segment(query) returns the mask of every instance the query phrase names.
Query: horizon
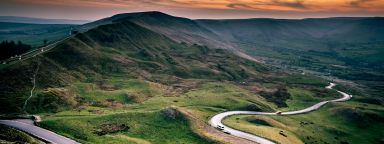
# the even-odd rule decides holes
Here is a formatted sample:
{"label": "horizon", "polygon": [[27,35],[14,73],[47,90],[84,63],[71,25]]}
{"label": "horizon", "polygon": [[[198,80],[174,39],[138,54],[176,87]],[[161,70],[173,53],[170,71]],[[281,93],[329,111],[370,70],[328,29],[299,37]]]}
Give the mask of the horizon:
{"label": "horizon", "polygon": [[53,0],[49,1],[41,0],[32,1],[24,0],[14,0],[10,1],[4,1],[0,2],[0,12],[2,16],[13,16],[52,19],[83,20],[92,21],[112,16],[116,14],[153,11],[159,11],[174,16],[192,19],[238,19],[261,18],[284,19],[326,18],[335,17],[380,17],[384,16],[384,0],[337,0],[330,2],[326,2],[319,0],[259,0],[255,1],[245,0],[218,0],[214,1],[194,0],[189,1],[177,0],[162,0],[154,1],[142,0],[134,1],[130,0],[126,1],[120,0],[115,1],[99,0]]}

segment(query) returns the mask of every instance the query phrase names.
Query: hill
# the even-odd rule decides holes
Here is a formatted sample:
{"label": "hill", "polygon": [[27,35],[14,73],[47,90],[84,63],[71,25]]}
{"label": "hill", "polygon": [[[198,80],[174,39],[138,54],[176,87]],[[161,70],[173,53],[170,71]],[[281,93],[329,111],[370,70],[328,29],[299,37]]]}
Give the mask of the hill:
{"label": "hill", "polygon": [[[296,20],[276,19],[255,19],[233,20],[193,20],[172,16],[158,12],[145,12],[139,13],[120,14],[85,25],[80,27],[85,29],[95,27],[99,25],[123,21],[129,21],[156,32],[163,34],[176,41],[191,44],[195,43],[201,45],[205,45],[209,47],[229,49],[241,51],[253,56],[283,61],[292,65],[306,67],[318,71],[322,71],[319,67],[332,64],[355,67],[359,67],[383,69],[380,64],[384,61],[378,56],[382,54],[381,47],[384,41],[383,36],[384,29],[380,26],[384,23],[384,18],[379,17],[365,18],[331,18],[309,19]],[[317,67],[310,67],[308,61],[316,64]],[[363,55],[356,55],[352,53],[363,53]],[[299,57],[293,57],[299,54]]]}
{"label": "hill", "polygon": [[[270,110],[274,107],[271,103],[264,101],[264,98],[238,86],[245,81],[262,81],[261,77],[268,77],[268,73],[273,74],[273,68],[241,58],[226,50],[220,49],[214,49],[195,44],[190,45],[179,43],[164,35],[128,21],[122,21],[93,28],[68,39],[49,51],[27,60],[0,69],[0,102],[1,108],[0,113],[4,115],[30,113],[43,115],[45,121],[39,124],[44,127],[82,142],[101,143],[110,142],[119,143],[124,142],[179,143],[214,143],[204,133],[198,132],[193,127],[189,117],[171,107],[188,107],[192,110],[200,111],[198,117],[203,117],[223,109],[245,109],[249,107]],[[59,116],[63,114],[67,116]]]}
{"label": "hill", "polygon": [[[1,67],[0,76],[0,115],[38,114],[44,119],[39,125],[83,143],[219,143],[231,138],[234,142],[239,140],[227,135],[216,132],[205,125],[209,118],[216,113],[230,110],[275,111],[300,109],[321,101],[339,97],[335,91],[323,89],[329,82],[322,78],[308,74],[291,72],[271,66],[240,57],[233,51],[256,52],[237,47],[238,40],[251,41],[255,34],[245,32],[244,26],[237,24],[233,28],[228,26],[228,30],[219,30],[221,21],[212,22],[175,17],[157,12],[148,12],[144,13],[122,14],[80,26],[81,33],[67,39],[50,50],[34,57]],[[289,123],[279,120],[264,119],[265,123],[277,130],[291,131],[289,137],[308,142],[323,140],[320,136],[308,139],[301,134],[311,132],[315,129],[322,135],[327,136],[337,134],[337,138],[327,137],[324,142],[351,142],[362,137],[355,135],[356,130],[365,133],[371,133],[370,142],[379,142],[380,133],[370,131],[378,129],[372,127],[361,128],[359,119],[370,118],[365,121],[382,128],[383,116],[380,99],[368,96],[363,92],[341,85],[336,88],[352,93],[355,98],[348,104],[335,104],[334,108],[327,108],[318,115],[304,115],[290,119]],[[320,119],[315,122],[321,126],[290,129],[303,121],[309,119]],[[287,43],[289,33],[296,33],[300,36],[306,36],[301,32],[287,30],[287,34],[274,34],[282,39],[281,45]],[[344,129],[346,124],[351,124],[350,129]],[[258,53],[264,54],[266,49],[261,49]],[[291,127],[278,127],[285,123]],[[234,120],[242,123],[245,118]],[[261,21],[279,21],[266,19]],[[259,37],[265,37],[262,32]],[[349,111],[344,116],[344,111]],[[240,39],[238,35],[244,35]]]}
{"label": "hill", "polygon": [[179,43],[182,42],[189,44],[195,44],[204,45],[213,48],[229,48],[227,44],[220,40],[220,37],[206,28],[200,26],[196,21],[185,18],[177,17],[169,15],[164,13],[154,11],[152,12],[130,13],[124,14],[120,14],[80,26],[79,29],[87,29],[96,27],[101,25],[120,22],[125,21],[129,21],[151,30],[164,35]]}
{"label": "hill", "polygon": [[384,41],[383,30],[384,18],[380,17],[346,17],[307,19],[296,20],[280,19],[269,19],[265,18],[253,19],[231,20],[194,20],[172,16],[159,12],[144,12],[138,13],[120,14],[81,26],[84,29],[95,27],[99,25],[124,21],[129,21],[156,32],[164,35],[177,42],[189,44],[195,44],[204,45],[213,48],[229,49],[243,57],[261,60],[269,64],[279,67],[303,71],[314,71],[326,76],[332,76],[353,81],[358,83],[360,88],[366,89],[369,93],[368,95],[378,97],[382,94],[384,71],[383,63],[384,59],[382,58]]}
{"label": "hill", "polygon": [[[110,76],[117,75],[121,75],[133,78],[141,78],[153,81],[162,81],[167,82],[166,77],[173,76],[189,79],[192,78],[201,79],[224,80],[231,80],[238,81],[257,76],[261,73],[269,71],[269,67],[244,59],[240,58],[228,51],[220,49],[210,49],[204,46],[194,45],[189,46],[184,44],[177,43],[169,38],[133,23],[127,21],[118,23],[103,25],[80,34],[66,41],[47,53],[32,60],[28,60],[18,65],[4,69],[0,72],[5,76],[1,78],[5,83],[1,83],[2,92],[18,92],[28,89],[30,77],[36,67],[39,66],[39,87],[44,88],[65,86],[75,82],[86,81],[97,81]],[[3,108],[4,112],[21,110],[21,102],[12,107]],[[17,99],[8,99],[10,95],[4,93],[2,103],[15,103],[8,100],[19,100]],[[43,77],[51,77],[47,80]]]}

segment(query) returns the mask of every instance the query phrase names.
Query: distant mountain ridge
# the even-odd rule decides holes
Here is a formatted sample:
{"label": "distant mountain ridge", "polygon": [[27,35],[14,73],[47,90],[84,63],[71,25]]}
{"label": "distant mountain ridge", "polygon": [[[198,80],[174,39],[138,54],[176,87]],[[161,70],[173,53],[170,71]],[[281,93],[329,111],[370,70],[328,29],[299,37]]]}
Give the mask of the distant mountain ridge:
{"label": "distant mountain ridge", "polygon": [[[384,43],[384,17],[346,17],[324,18],[311,18],[295,20],[293,19],[272,19],[264,18],[244,19],[222,20],[195,20],[173,16],[160,12],[152,11],[148,12],[119,14],[93,22],[80,26],[80,29],[91,29],[100,25],[129,21],[151,30],[165,35],[173,40],[181,43],[205,45],[212,48],[217,48],[230,49],[243,52],[251,56],[275,58],[287,60],[286,55],[304,54],[302,56],[308,56],[308,52],[316,55],[330,59],[337,59],[338,63],[348,63],[352,60],[361,65],[367,64],[376,66],[384,61],[384,59],[366,59],[366,57],[373,57],[383,54],[381,50],[377,48],[379,44]],[[368,50],[371,52],[363,56],[346,54],[345,50],[354,46],[363,44],[368,48],[361,49],[361,47],[352,48],[354,52]],[[330,57],[325,56],[324,53],[330,53]],[[266,55],[265,51],[270,51]]]}
{"label": "distant mountain ridge", "polygon": [[0,16],[0,22],[5,22],[20,23],[37,24],[84,24],[89,22],[91,21],[85,20],[78,20],[60,19],[53,19],[37,18],[27,17],[9,16]]}
{"label": "distant mountain ridge", "polygon": [[[375,84],[375,87],[384,88],[384,84],[377,83],[384,80],[384,48],[384,17],[345,17],[323,18],[291,19],[275,19],[265,18],[243,19],[219,20],[195,20],[173,16],[159,12],[154,11],[149,12],[120,14],[80,26],[80,28],[89,29],[102,25],[129,21],[157,33],[164,35],[176,42],[191,45],[195,44],[202,45],[212,48],[230,49],[239,55],[245,58],[253,57],[254,58],[276,66],[295,69],[305,69],[322,73],[328,75],[336,76],[343,79],[356,80],[362,81],[368,85]],[[348,67],[348,73],[345,71]],[[370,83],[373,79],[374,83]]]}
{"label": "distant mountain ridge", "polygon": [[[266,45],[272,41],[276,42],[280,40],[289,42],[293,39],[305,39],[310,41],[323,40],[325,41],[334,39],[336,41],[351,42],[380,41],[384,41],[382,36],[384,30],[381,26],[384,22],[384,18],[380,17],[341,17],[321,18],[291,19],[278,19],[264,18],[216,20],[194,20],[186,18],[172,16],[161,12],[153,11],[148,12],[119,14],[80,26],[80,29],[90,29],[102,25],[121,22],[122,21],[130,21],[139,25],[166,35],[179,42],[194,43],[221,48],[237,48],[244,46],[240,43],[254,43]],[[371,33],[363,35],[366,31]],[[355,31],[359,34],[354,34]],[[275,44],[280,46],[280,43]]]}

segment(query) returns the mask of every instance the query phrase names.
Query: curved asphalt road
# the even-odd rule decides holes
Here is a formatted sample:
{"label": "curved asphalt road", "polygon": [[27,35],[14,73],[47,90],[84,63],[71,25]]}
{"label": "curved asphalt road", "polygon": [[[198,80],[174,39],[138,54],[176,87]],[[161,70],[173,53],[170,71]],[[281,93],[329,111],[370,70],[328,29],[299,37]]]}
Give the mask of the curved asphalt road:
{"label": "curved asphalt road", "polygon": [[3,124],[20,130],[30,134],[43,140],[50,143],[59,144],[79,144],[79,143],[73,140],[60,135],[48,130],[33,125],[33,121],[31,120],[21,119],[23,120],[0,120],[0,124]]}
{"label": "curved asphalt road", "polygon": [[[209,122],[211,126],[216,127],[219,125],[224,126],[221,121],[226,117],[228,116],[235,115],[278,115],[275,113],[265,112],[245,111],[230,111],[226,112],[220,113],[212,117]],[[342,94],[343,97],[338,99],[327,101],[323,101],[316,104],[310,107],[300,110],[287,112],[283,112],[279,115],[292,115],[306,113],[319,109],[322,106],[329,102],[335,102],[346,101],[353,97],[350,95],[340,91],[336,91],[341,94]],[[230,127],[226,126],[224,130],[228,132],[232,135],[243,138],[262,144],[273,144],[275,143],[269,140],[255,135],[244,132],[230,128]],[[332,83],[329,83],[331,84],[325,88],[329,89],[332,89],[336,84]]]}

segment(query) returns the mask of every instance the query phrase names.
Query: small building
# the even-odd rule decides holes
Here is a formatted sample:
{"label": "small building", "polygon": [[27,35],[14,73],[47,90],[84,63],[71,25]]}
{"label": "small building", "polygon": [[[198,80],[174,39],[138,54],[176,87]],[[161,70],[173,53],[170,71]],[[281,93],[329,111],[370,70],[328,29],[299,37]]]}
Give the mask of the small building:
{"label": "small building", "polygon": [[75,35],[79,33],[79,30],[72,28],[71,29],[69,34],[71,35]]}
{"label": "small building", "polygon": [[70,35],[75,35],[79,33],[79,31],[77,30],[71,30]]}

